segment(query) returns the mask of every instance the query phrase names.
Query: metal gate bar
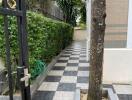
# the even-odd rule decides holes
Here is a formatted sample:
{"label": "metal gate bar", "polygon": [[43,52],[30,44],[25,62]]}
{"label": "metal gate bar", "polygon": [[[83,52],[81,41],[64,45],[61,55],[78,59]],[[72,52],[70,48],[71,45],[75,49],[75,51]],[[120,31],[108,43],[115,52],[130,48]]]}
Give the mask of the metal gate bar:
{"label": "metal gate bar", "polygon": [[20,50],[19,55],[20,53],[19,58],[19,67],[17,69],[17,76],[19,80],[19,84],[21,92],[22,100],[31,100],[30,91],[30,86],[29,81],[30,75],[28,73],[28,49],[27,40],[26,23],[26,9],[25,0],[16,0],[16,6],[17,6],[15,10],[14,9],[10,9],[7,3],[7,0],[4,0],[2,1],[3,5],[4,8],[0,8],[0,15],[1,13],[4,17],[4,28],[6,40],[6,63],[8,68],[9,84],[9,92],[10,100],[13,100],[13,90],[12,73],[11,67],[10,50],[10,36],[8,28],[8,15],[11,16],[16,16],[17,18],[18,30],[19,46],[19,52]]}
{"label": "metal gate bar", "polygon": [[[8,19],[7,15],[4,15],[4,26],[5,24],[4,29],[5,34],[6,46],[6,55],[9,55],[7,56],[6,57],[6,64],[8,71],[8,83],[10,83],[9,86],[9,92],[10,100],[13,100],[13,91],[12,78],[12,73],[11,75],[12,71],[11,67],[10,54],[10,40],[9,36],[8,23]],[[6,9],[7,5],[7,1],[5,0],[3,1],[3,5]]]}
{"label": "metal gate bar", "polygon": [[[19,40],[20,40],[19,44],[20,48],[19,46],[20,50],[19,63],[20,68],[19,66],[18,70],[18,74],[21,73],[21,75],[18,75],[18,77],[23,78],[25,75],[24,70],[28,69],[29,64],[28,63],[28,54],[27,50],[28,52],[27,39],[26,24],[26,13],[25,0],[17,0],[17,9],[21,11],[22,9],[22,16],[17,17],[18,24]],[[21,86],[22,100],[31,100],[30,91],[30,85],[26,86],[25,85],[25,81],[20,83]]]}
{"label": "metal gate bar", "polygon": [[0,10],[0,14],[13,16],[22,16],[22,11],[16,11],[9,9],[5,8],[1,8]]}

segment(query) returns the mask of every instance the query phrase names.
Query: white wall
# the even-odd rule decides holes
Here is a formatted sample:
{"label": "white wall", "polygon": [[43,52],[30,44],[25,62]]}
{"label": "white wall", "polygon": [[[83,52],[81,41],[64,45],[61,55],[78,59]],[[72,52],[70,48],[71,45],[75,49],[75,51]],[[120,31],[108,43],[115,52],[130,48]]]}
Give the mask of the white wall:
{"label": "white wall", "polygon": [[103,77],[103,83],[132,83],[132,49],[105,49],[104,52],[104,62]]}
{"label": "white wall", "polygon": [[127,42],[127,48],[132,48],[132,0],[129,0],[129,9],[128,22],[128,29]]}

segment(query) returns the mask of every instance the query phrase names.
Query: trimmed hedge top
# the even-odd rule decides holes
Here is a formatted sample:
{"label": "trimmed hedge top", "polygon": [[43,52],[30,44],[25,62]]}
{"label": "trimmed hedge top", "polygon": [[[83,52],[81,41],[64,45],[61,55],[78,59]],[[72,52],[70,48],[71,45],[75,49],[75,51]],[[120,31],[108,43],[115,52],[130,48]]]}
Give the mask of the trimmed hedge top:
{"label": "trimmed hedge top", "polygon": [[[32,12],[27,12],[27,25],[28,37],[29,55],[29,60],[30,68],[32,71],[35,62],[38,60],[40,60],[44,62],[49,62],[55,56],[63,49],[67,46],[72,42],[73,34],[73,27],[72,27],[68,24],[61,22],[57,21],[47,18],[40,14]],[[18,42],[17,22],[15,17],[9,17],[9,26],[10,36],[11,58],[13,63],[11,64],[16,65],[18,64],[18,57],[19,53]],[[0,57],[4,58],[5,60],[5,43],[3,18],[4,17],[0,16]]]}

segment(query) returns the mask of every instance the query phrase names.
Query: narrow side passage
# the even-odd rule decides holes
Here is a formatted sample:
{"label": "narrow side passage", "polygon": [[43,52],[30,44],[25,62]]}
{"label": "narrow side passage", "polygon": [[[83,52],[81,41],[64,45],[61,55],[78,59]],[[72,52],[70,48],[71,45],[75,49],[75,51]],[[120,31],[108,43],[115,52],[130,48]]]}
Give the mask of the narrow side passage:
{"label": "narrow side passage", "polygon": [[60,57],[56,64],[54,65],[52,69],[48,74],[48,75],[42,84],[39,88],[33,99],[34,100],[74,100],[74,93],[76,88],[79,87],[82,89],[86,89],[88,88],[88,84],[89,68],[89,64],[86,60],[86,41],[83,41],[79,42],[73,42],[73,44],[66,49]]}
{"label": "narrow side passage", "polygon": [[[89,74],[89,64],[86,60],[86,41],[81,41],[79,42],[73,42],[72,45],[67,48],[62,54],[55,65],[54,65],[52,69],[48,74],[44,81],[39,88],[36,93],[33,99],[34,100],[74,100],[74,97],[75,89],[78,87],[82,89],[86,89],[88,88]],[[132,100],[132,87],[131,85],[123,84],[103,84],[103,87],[106,88],[111,88],[115,94],[117,94],[119,98],[119,100]]]}

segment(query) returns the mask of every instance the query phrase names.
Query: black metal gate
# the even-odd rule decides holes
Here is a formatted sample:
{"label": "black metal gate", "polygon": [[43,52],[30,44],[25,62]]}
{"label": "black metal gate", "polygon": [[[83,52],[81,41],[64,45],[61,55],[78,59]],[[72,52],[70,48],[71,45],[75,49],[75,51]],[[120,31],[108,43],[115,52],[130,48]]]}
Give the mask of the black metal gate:
{"label": "black metal gate", "polygon": [[[19,59],[19,67],[17,67],[17,76],[19,80],[19,83],[18,83],[20,87],[22,100],[31,100],[30,91],[30,84],[29,80],[30,76],[28,73],[28,49],[27,40],[26,23],[26,9],[25,0],[3,0],[2,3],[2,8],[0,8],[0,14],[2,14],[4,18],[4,28],[6,43],[6,66],[8,70],[8,74],[9,88],[9,94],[10,100],[13,100],[13,80],[11,66],[11,60],[10,55],[11,57],[10,50],[10,40],[9,36],[10,36],[8,28],[8,16],[16,16],[17,18],[18,29],[19,43],[19,48],[20,52]],[[11,5],[10,3],[11,1]]]}

